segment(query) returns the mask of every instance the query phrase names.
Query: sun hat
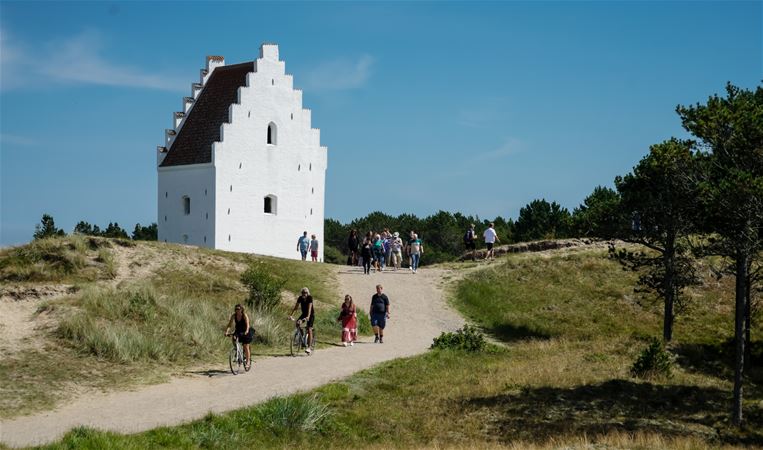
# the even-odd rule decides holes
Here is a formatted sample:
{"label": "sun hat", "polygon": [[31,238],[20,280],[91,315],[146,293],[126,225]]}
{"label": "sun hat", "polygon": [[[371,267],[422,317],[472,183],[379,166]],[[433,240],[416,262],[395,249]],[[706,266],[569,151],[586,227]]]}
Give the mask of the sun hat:
{"label": "sun hat", "polygon": [[398,232],[394,232],[393,235],[393,236],[397,238],[398,236],[399,238],[399,234]]}

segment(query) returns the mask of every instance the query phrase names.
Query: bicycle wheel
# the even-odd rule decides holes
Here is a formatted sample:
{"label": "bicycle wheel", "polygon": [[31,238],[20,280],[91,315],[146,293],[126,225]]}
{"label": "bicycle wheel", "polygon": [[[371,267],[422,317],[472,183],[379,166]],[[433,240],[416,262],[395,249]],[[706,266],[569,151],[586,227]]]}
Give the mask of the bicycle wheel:
{"label": "bicycle wheel", "polygon": [[296,356],[298,354],[301,349],[302,345],[302,337],[300,332],[299,331],[295,331],[292,339],[290,343],[290,351],[292,356]]}
{"label": "bicycle wheel", "polygon": [[239,373],[241,366],[241,362],[239,359],[239,353],[235,345],[230,351],[229,357],[229,361],[230,369],[233,375],[237,375]]}
{"label": "bicycle wheel", "polygon": [[315,330],[313,328],[312,336],[312,340],[310,343],[311,352],[315,350],[315,343],[317,339]]}

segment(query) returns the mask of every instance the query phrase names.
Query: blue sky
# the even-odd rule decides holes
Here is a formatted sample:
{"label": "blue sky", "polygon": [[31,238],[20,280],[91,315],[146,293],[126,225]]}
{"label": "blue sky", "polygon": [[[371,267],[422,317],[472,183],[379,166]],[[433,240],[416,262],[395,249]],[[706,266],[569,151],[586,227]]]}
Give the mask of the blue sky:
{"label": "blue sky", "polygon": [[674,106],[699,102],[722,89],[727,81],[752,89],[763,77],[762,2],[309,2],[263,3],[149,2],[0,2],[0,158],[1,194],[0,245],[27,242],[43,213],[49,213],[69,232],[79,219],[102,225],[114,220],[127,229],[156,221],[156,184],[155,149],[202,67],[208,54],[224,55],[228,64],[256,59],[262,42],[275,42],[305,101],[329,151],[326,214],[345,222],[378,209],[391,214],[407,212],[423,216],[441,209],[492,218],[498,215],[516,218],[520,208],[535,198],[553,200],[572,210],[599,184],[611,186],[614,176],[628,172],[655,142],[683,134]]}

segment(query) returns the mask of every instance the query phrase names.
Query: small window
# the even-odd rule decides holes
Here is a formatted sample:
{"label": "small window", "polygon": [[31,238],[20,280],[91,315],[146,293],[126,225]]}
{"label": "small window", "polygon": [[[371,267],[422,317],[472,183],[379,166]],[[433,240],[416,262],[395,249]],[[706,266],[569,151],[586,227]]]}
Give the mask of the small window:
{"label": "small window", "polygon": [[165,214],[164,219],[165,223],[167,221],[167,217]]}
{"label": "small window", "polygon": [[301,164],[298,164],[298,171],[302,170],[301,169]]}
{"label": "small window", "polygon": [[251,117],[251,110],[249,110],[248,113],[248,117]]}
{"label": "small window", "polygon": [[274,85],[274,79],[271,79],[271,85]]}
{"label": "small window", "polygon": [[314,194],[314,188],[315,187],[311,188],[311,193]]}
{"label": "small window", "polygon": [[277,145],[277,129],[276,125],[272,122],[268,125],[267,134],[267,144],[272,145]]}
{"label": "small window", "polygon": [[271,214],[275,215],[277,212],[277,197],[273,194],[264,197],[264,214]]}
{"label": "small window", "polygon": [[291,120],[295,119],[294,118],[294,114],[292,112],[291,114],[290,117],[291,115]]}
{"label": "small window", "polygon": [[240,161],[239,168],[240,170],[242,168],[242,164]]}
{"label": "small window", "polygon": [[168,192],[165,192],[165,198],[169,197],[168,196]]}
{"label": "small window", "polygon": [[231,235],[228,235],[228,240],[230,243],[231,239]]}
{"label": "small window", "polygon": [[231,209],[230,211],[230,207],[229,209],[228,207],[227,214],[230,215]]}
{"label": "small window", "polygon": [[182,197],[183,203],[183,210],[185,215],[190,215],[191,208],[191,204],[190,197],[186,196]]}
{"label": "small window", "polygon": [[309,167],[310,172],[312,169],[312,165],[310,162]]}
{"label": "small window", "polygon": [[313,215],[313,210],[311,207],[310,211],[310,215]]}
{"label": "small window", "polygon": [[209,212],[205,213],[205,219],[208,220],[208,213]]}
{"label": "small window", "polygon": [[232,185],[230,185],[229,191],[232,192]]}
{"label": "small window", "polygon": [[206,197],[207,195],[207,189],[205,189],[204,194]]}

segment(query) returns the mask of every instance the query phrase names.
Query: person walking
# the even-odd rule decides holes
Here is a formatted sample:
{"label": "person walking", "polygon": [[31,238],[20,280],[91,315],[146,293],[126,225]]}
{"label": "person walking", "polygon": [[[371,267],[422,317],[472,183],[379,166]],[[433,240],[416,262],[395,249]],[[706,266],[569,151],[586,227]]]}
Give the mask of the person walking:
{"label": "person walking", "polygon": [[410,264],[409,269],[415,274],[417,271],[419,264],[421,255],[424,251],[422,241],[419,239],[417,234],[411,231],[410,236],[408,243],[408,252],[410,256]]}
{"label": "person walking", "polygon": [[360,243],[356,229],[352,229],[348,238],[347,244],[349,252],[348,259],[348,263],[353,266],[358,265],[358,251]]}
{"label": "person walking", "polygon": [[500,241],[494,228],[494,223],[490,223],[489,228],[484,231],[483,235],[487,250],[485,257],[485,261],[489,258],[494,260],[494,244]]}
{"label": "person walking", "polygon": [[386,294],[383,293],[383,288],[381,284],[376,286],[376,292],[372,297],[369,313],[375,337],[374,343],[383,343],[384,330],[386,326],[386,321],[390,316],[390,301]]}
{"label": "person walking", "polygon": [[373,245],[370,239],[366,237],[361,245],[360,256],[362,260],[363,269],[365,274],[370,274],[370,270],[373,250],[372,249]]}
{"label": "person walking", "polygon": [[470,224],[469,228],[466,232],[464,236],[464,244],[467,252],[471,252],[471,257],[472,261],[476,261],[476,251],[475,230],[474,232],[475,224]]}
{"label": "person walking", "polygon": [[402,240],[399,236],[399,232],[394,232],[393,237],[391,243],[391,260],[390,265],[394,266],[394,270],[396,271],[399,269],[402,262],[402,252],[403,244]]}
{"label": "person walking", "polygon": [[317,262],[318,260],[318,253],[319,243],[317,239],[315,234],[314,233],[311,237],[309,248],[310,248],[311,258],[312,262]]}
{"label": "person walking", "polygon": [[380,234],[375,234],[373,242],[373,248],[374,266],[376,272],[381,272],[384,267],[384,259],[383,240]]}
{"label": "person walking", "polygon": [[342,326],[341,342],[346,348],[348,345],[353,346],[357,338],[357,318],[356,309],[352,297],[348,294],[344,297],[344,302],[342,305],[340,314],[337,321],[341,322]]}
{"label": "person walking", "polygon": [[297,244],[297,251],[301,253],[302,261],[306,261],[307,254],[310,242],[307,231],[304,231],[303,235],[299,237]]}

